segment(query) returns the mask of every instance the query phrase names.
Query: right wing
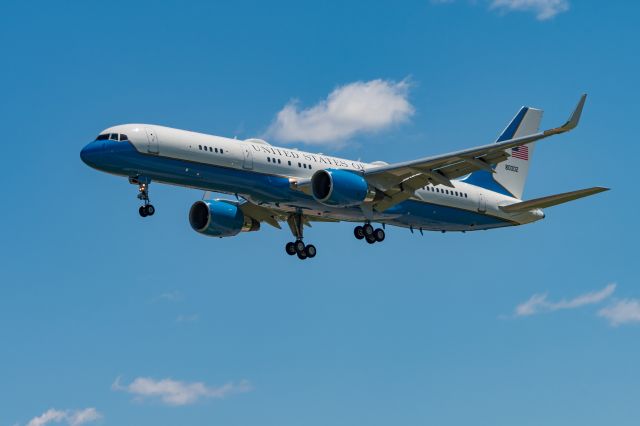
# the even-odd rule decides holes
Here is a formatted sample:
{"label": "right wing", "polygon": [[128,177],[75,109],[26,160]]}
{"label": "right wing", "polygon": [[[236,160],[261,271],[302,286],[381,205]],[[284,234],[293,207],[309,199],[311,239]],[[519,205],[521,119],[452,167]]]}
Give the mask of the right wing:
{"label": "right wing", "polygon": [[587,95],[583,94],[569,119],[562,126],[550,129],[530,135],[441,155],[367,169],[364,173],[365,179],[373,186],[383,191],[386,196],[373,207],[378,211],[382,211],[413,196],[416,190],[430,183],[436,185],[454,186],[450,180],[461,177],[478,170],[494,171],[492,166],[506,160],[510,155],[507,150],[574,129],[578,125]]}

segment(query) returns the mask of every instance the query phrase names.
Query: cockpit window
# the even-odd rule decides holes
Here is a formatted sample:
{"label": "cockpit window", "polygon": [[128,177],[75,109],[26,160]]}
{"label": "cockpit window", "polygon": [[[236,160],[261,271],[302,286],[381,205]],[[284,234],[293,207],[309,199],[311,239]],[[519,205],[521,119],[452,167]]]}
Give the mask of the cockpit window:
{"label": "cockpit window", "polygon": [[118,141],[118,134],[116,133],[111,133],[109,139],[111,140]]}
{"label": "cockpit window", "polygon": [[109,134],[99,134],[101,135],[97,136],[96,140],[107,140],[109,138]]}
{"label": "cockpit window", "polygon": [[128,139],[127,135],[123,134],[120,134],[120,141],[128,141]]}

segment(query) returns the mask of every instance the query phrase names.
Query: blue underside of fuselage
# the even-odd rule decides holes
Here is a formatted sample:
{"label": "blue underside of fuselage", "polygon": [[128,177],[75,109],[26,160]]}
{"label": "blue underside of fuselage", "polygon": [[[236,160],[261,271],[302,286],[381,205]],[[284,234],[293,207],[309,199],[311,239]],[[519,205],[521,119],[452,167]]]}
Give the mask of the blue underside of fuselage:
{"label": "blue underside of fuselage", "polygon": [[[129,142],[95,141],[83,150],[82,159],[88,164],[100,170],[122,176],[147,178],[153,181],[218,192],[244,195],[255,201],[283,208],[298,208],[326,213],[326,217],[331,217],[360,222],[366,219],[359,207],[347,208],[332,208],[319,203],[312,197],[290,188],[289,180],[285,177],[260,173],[250,170],[231,168],[170,158],[159,155],[139,153]],[[514,225],[512,223],[496,217],[472,211],[415,200],[407,200],[390,208],[383,213],[374,213],[373,220],[397,226],[412,227],[416,229],[454,231],[487,229]]]}

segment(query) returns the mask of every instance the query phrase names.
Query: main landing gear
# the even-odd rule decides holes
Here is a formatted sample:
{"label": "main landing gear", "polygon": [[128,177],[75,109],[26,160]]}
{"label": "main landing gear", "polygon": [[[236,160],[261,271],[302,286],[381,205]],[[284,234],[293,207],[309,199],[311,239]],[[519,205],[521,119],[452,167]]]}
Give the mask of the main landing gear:
{"label": "main landing gear", "polygon": [[378,228],[374,229],[370,223],[366,223],[365,225],[361,226],[356,226],[354,229],[354,237],[360,240],[365,239],[367,243],[372,244],[376,242],[380,242],[384,241],[385,237],[385,232],[382,228]]}
{"label": "main landing gear", "polygon": [[138,192],[137,198],[141,200],[144,204],[139,207],[139,213],[141,217],[152,216],[155,212],[155,207],[150,203],[148,190],[149,184],[147,183],[138,182],[138,188],[139,194]]}
{"label": "main landing gear", "polygon": [[297,213],[290,215],[287,221],[293,234],[297,241],[287,243],[285,247],[286,253],[292,256],[295,255],[302,260],[315,257],[317,252],[316,247],[311,244],[306,245],[303,241],[303,227],[304,225],[302,215],[303,214]]}

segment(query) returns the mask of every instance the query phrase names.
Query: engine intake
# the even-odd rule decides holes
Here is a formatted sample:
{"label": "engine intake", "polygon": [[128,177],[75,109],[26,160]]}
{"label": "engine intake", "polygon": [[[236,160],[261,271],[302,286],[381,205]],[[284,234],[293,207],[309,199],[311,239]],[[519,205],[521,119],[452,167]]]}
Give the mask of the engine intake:
{"label": "engine intake", "polygon": [[237,205],[220,200],[208,200],[206,201],[198,201],[193,204],[189,212],[189,222],[191,226],[195,231],[204,235],[218,237],[229,237],[234,236],[241,232],[245,232],[256,231],[260,229],[260,223],[252,218],[245,216],[241,209]]}
{"label": "engine intake", "polygon": [[342,169],[327,169],[316,171],[311,178],[312,194],[317,201],[326,205],[344,207],[355,206],[367,201],[372,201],[375,197],[375,191],[368,184],[362,175],[356,172]]}

